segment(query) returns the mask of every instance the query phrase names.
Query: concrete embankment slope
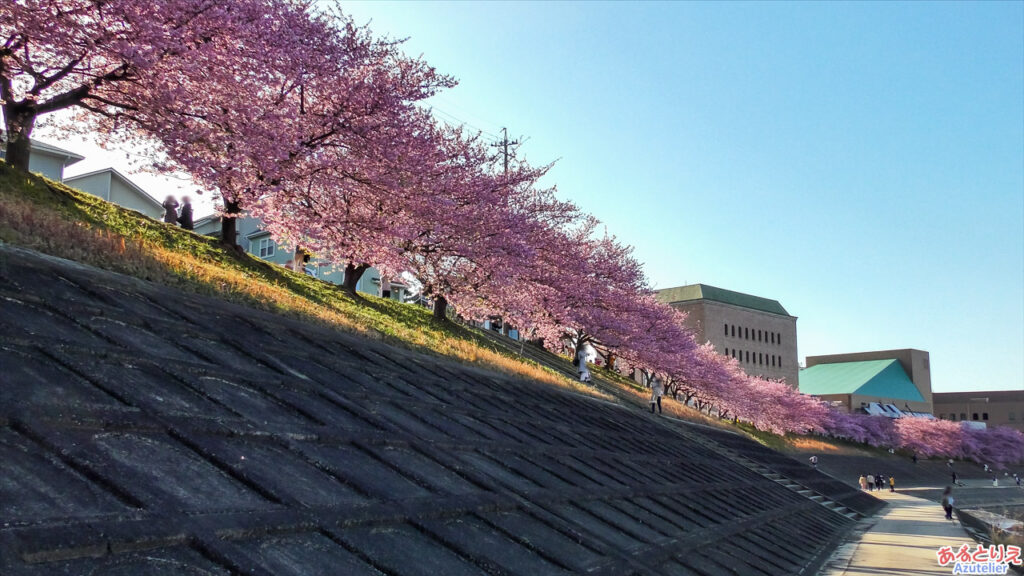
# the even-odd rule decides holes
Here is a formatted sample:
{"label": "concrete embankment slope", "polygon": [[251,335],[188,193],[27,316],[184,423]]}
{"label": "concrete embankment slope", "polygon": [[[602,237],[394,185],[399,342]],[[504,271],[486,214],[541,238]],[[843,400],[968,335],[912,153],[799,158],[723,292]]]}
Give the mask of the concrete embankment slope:
{"label": "concrete embankment slope", "polygon": [[389,574],[393,575],[484,574],[734,574],[771,576],[814,573],[858,516],[854,511],[784,475],[765,468],[766,454],[745,458],[742,442],[726,448],[694,427],[664,421],[639,410],[468,366],[9,247],[0,253],[0,574]]}

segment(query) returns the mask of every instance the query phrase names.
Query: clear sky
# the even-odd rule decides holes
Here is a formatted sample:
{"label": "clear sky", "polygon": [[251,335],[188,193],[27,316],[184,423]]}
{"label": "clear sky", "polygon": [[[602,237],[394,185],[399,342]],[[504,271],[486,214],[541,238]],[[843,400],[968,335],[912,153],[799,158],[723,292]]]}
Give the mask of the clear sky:
{"label": "clear sky", "polygon": [[647,3],[495,2],[415,3],[357,2],[344,4],[348,12],[377,33],[407,39],[405,49],[460,79],[460,86],[432,100],[440,117],[495,134],[505,125],[512,135],[529,137],[521,152],[536,164],[558,159],[547,181],[604,221],[618,238],[633,245],[655,288],[698,282],[778,299],[798,320],[799,356],[907,347],[929,350],[935,391],[1024,388],[1024,2],[961,3]]}

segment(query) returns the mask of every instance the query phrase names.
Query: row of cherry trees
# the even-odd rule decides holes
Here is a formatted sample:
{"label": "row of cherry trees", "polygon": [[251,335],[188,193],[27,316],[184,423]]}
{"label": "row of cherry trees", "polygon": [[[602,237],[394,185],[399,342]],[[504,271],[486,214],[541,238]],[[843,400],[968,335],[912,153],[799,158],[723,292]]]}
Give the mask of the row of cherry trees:
{"label": "row of cherry trees", "polygon": [[378,37],[344,16],[338,8],[301,0],[9,0],[0,5],[0,89],[7,141],[7,162],[28,169],[28,139],[40,117],[65,108],[78,112],[63,128],[99,134],[109,142],[155,143],[168,168],[183,169],[223,198],[223,241],[235,244],[235,218],[244,211],[260,218],[277,237],[346,268],[346,288],[353,291],[361,274],[372,264],[388,276],[409,272],[421,282],[438,318],[446,318],[449,302],[467,320],[498,316],[555,350],[593,347],[610,365],[665,380],[671,394],[708,413],[779,433],[828,434],[874,445],[904,448],[925,455],[968,457],[996,464],[1024,460],[1024,439],[1015,431],[970,431],[951,423],[909,419],[896,420],[844,414],[781,383],[748,377],[737,363],[696,342],[681,313],[657,301],[631,248],[618,241],[593,218],[538,183],[550,168],[515,159],[501,167],[479,135],[439,123],[423,107],[424,100],[455,83],[422,60],[403,55],[398,42]]}

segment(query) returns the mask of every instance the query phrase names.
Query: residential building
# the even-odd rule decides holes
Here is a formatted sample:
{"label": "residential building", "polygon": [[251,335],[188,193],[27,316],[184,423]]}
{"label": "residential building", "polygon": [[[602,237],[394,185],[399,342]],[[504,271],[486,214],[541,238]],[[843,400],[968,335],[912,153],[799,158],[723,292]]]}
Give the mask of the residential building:
{"label": "residential building", "polygon": [[806,357],[807,367],[800,372],[799,388],[801,392],[819,397],[830,402],[846,411],[861,412],[893,417],[898,417],[908,412],[924,415],[933,415],[929,352],[913,349],[902,349]]}
{"label": "residential building", "polygon": [[1008,391],[978,391],[933,393],[934,412],[938,418],[955,421],[979,422],[987,426],[1007,426],[1024,431],[1024,390],[1012,390]]}
{"label": "residential building", "polygon": [[154,219],[161,219],[164,212],[162,204],[114,168],[105,168],[92,172],[66,178],[64,183],[71,187],[97,196],[103,199],[129,209],[135,210]]}
{"label": "residential building", "polygon": [[[60,182],[64,180],[64,170],[69,166],[83,160],[83,156],[31,138],[30,142],[29,171],[40,174],[47,178]],[[0,133],[0,160],[5,158],[5,140],[2,133]]]}
{"label": "residential building", "polygon": [[[236,227],[236,243],[249,253],[264,260],[283,266],[290,263],[294,256],[294,248],[289,245],[282,245],[276,242],[257,217],[244,216],[239,218]],[[344,279],[344,269],[327,262],[312,258],[305,265],[305,273],[330,283],[341,284]],[[356,286],[358,292],[375,295],[380,293],[380,272],[375,268],[371,267],[364,272]],[[210,216],[196,222],[195,231],[201,234],[219,237],[221,230],[219,216]],[[392,299],[403,300],[408,296],[407,286],[400,282],[392,281]]]}
{"label": "residential building", "polygon": [[657,291],[658,299],[687,314],[686,323],[694,333],[699,343],[710,342],[720,354],[737,359],[747,374],[770,379],[783,379],[792,386],[797,386],[799,376],[796,317],[789,314],[779,301],[701,284],[694,284]]}

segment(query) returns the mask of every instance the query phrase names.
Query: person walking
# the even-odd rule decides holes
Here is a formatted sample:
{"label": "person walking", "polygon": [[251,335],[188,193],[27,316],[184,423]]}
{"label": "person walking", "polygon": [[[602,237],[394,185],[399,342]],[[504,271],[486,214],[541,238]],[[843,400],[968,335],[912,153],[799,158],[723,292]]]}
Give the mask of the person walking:
{"label": "person walking", "polygon": [[651,382],[651,393],[652,393],[650,401],[651,411],[653,414],[655,411],[655,405],[657,405],[657,411],[660,415],[662,413],[661,400],[664,393],[664,385],[659,377],[654,377]]}
{"label": "person walking", "polygon": [[818,457],[816,455],[812,455],[809,459],[809,461],[813,468],[817,468],[818,461]]}
{"label": "person walking", "polygon": [[889,482],[890,492],[895,492],[895,481],[894,476],[890,476],[889,478]]}
{"label": "person walking", "polygon": [[1021,486],[1021,479],[1018,473],[1013,473],[1013,477],[1018,488],[1022,487]]}
{"label": "person walking", "polygon": [[912,461],[915,466],[918,462],[918,457],[916,453],[916,452],[912,454]]}
{"label": "person walking", "polygon": [[859,478],[859,480],[858,480],[861,490],[867,490],[867,481],[865,475],[862,474]]}
{"label": "person walking", "polygon": [[189,196],[184,196],[182,199],[181,209],[177,219],[178,224],[185,230],[194,230],[193,213],[193,209],[191,204],[191,200]]}
{"label": "person walking", "polygon": [[162,205],[165,211],[163,218],[163,222],[171,224],[177,224],[178,218],[177,209],[179,205],[173,195],[168,195]]}
{"label": "person walking", "polygon": [[878,491],[882,491],[884,489],[885,481],[885,476],[881,474],[877,474],[879,475],[876,475],[876,482]]}
{"label": "person walking", "polygon": [[875,479],[873,475],[869,474],[868,474],[866,479],[869,491],[874,491],[875,485]]}
{"label": "person walking", "polygon": [[947,486],[942,494],[941,504],[945,512],[945,519],[953,521],[953,516],[952,516],[955,500],[952,494],[952,487]]}
{"label": "person walking", "polygon": [[577,352],[577,357],[579,378],[581,382],[590,382],[591,378],[589,370],[587,366],[587,359],[588,355],[586,349],[586,345],[579,345]]}
{"label": "person walking", "polygon": [[955,471],[952,471],[951,473],[952,483],[953,485],[957,485],[957,475]]}

